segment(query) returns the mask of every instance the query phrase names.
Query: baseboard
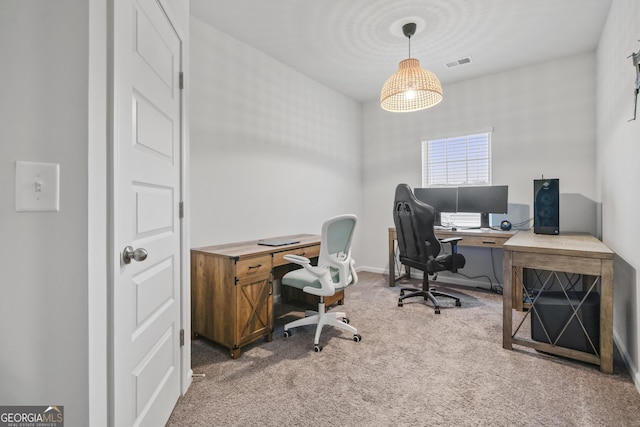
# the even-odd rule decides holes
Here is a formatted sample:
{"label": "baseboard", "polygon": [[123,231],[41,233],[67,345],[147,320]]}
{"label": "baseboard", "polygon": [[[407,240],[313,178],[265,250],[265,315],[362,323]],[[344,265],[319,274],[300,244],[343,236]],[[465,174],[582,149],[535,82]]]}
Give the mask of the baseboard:
{"label": "baseboard", "polygon": [[185,380],[186,384],[184,385],[186,385],[183,392],[182,391],[181,396],[184,396],[192,383],[194,374],[193,369],[189,369],[187,373],[187,376]]}
{"label": "baseboard", "polygon": [[614,341],[617,347],[621,354],[622,358],[637,389],[640,394],[640,372],[630,356],[627,349],[619,335],[614,330]]}
{"label": "baseboard", "polygon": [[373,267],[363,266],[357,266],[356,268],[356,272],[368,272],[382,274],[388,274],[388,269],[377,268]]}

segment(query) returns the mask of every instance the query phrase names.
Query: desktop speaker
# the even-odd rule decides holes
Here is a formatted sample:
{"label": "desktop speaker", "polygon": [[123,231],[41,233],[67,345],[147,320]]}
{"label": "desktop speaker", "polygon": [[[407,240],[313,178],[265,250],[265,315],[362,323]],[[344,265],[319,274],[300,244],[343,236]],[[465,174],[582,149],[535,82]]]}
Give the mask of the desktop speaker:
{"label": "desktop speaker", "polygon": [[559,179],[536,179],[534,182],[534,233],[539,234],[548,234],[555,235],[559,234]]}
{"label": "desktop speaker", "polygon": [[578,306],[585,295],[585,291],[575,292],[568,292],[571,299],[567,299],[563,291],[544,291],[535,301],[535,310],[531,310],[531,331],[532,339],[539,342],[554,343],[558,346],[577,350],[594,354],[594,348],[599,351],[600,339],[599,333],[600,307],[600,295],[596,292],[591,292],[577,311],[577,316],[574,316],[574,311]]}

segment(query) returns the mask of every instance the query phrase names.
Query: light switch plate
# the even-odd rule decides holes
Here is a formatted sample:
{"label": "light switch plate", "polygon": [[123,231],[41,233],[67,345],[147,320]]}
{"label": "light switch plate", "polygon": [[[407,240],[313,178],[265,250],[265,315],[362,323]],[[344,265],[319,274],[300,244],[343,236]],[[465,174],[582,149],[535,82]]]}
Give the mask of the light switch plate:
{"label": "light switch plate", "polygon": [[59,164],[32,162],[20,161],[16,161],[16,186],[15,190],[16,212],[55,211],[59,211]]}

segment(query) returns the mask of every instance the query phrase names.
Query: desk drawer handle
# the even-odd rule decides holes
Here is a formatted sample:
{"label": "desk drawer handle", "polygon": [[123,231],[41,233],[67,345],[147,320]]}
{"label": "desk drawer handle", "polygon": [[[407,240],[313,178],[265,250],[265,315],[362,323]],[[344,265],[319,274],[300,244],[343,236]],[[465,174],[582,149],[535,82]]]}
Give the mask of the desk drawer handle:
{"label": "desk drawer handle", "polygon": [[496,244],[496,242],[494,241],[489,241],[483,240],[482,243],[485,244]]}
{"label": "desk drawer handle", "polygon": [[258,264],[256,265],[251,265],[247,268],[252,269],[259,268],[263,265],[262,264]]}

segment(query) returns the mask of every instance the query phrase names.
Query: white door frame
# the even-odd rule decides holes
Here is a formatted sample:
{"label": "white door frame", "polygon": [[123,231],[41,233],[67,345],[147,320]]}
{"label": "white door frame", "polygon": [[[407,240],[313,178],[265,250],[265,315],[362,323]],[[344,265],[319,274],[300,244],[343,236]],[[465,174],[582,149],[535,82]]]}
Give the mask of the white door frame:
{"label": "white door frame", "polygon": [[[113,118],[109,110],[112,104],[113,80],[109,55],[112,44],[110,36],[113,30],[113,22],[109,15],[113,0],[89,0],[89,21],[88,142],[88,295],[88,331],[89,425],[99,427],[109,427],[109,389],[111,381],[109,377],[108,344],[108,294],[113,282],[110,272],[113,261],[108,258],[113,252],[113,230],[108,213],[114,210],[109,200],[113,190],[110,185],[111,165],[108,157],[115,139],[112,134]],[[185,78],[185,87],[181,94],[182,110],[181,189],[185,215],[181,222],[181,260],[180,269],[181,327],[185,332],[185,345],[180,348],[180,365],[181,395],[185,394],[192,381],[191,359],[190,296],[190,271],[189,180],[188,83],[189,78]],[[182,42],[182,69],[185,76],[189,75],[189,63],[188,59],[189,45],[188,28],[183,28],[169,4],[169,0],[158,0],[165,10]],[[185,12],[188,18],[188,3]]]}

